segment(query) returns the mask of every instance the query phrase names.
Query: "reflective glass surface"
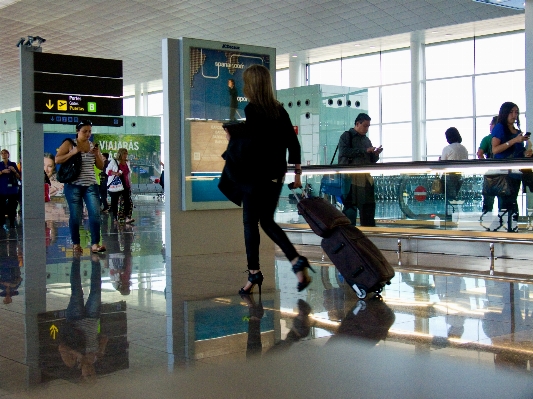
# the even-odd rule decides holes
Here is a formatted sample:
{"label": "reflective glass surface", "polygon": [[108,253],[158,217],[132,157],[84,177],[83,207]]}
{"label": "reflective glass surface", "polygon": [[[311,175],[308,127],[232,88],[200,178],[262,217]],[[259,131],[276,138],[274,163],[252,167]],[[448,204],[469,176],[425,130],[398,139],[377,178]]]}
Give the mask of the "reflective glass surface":
{"label": "reflective glass surface", "polygon": [[[92,255],[82,238],[83,254],[73,255],[67,224],[68,213],[61,199],[47,203],[46,224],[42,237],[46,240],[46,271],[42,286],[36,284],[31,259],[24,259],[21,227],[0,231],[1,292],[0,323],[2,342],[0,349],[0,395],[7,397],[99,397],[120,386],[120,396],[133,397],[148,391],[147,396],[172,397],[181,392],[183,397],[233,397],[251,395],[258,397],[327,397],[332,390],[348,395],[356,382],[358,392],[372,397],[376,379],[383,382],[380,392],[391,392],[390,397],[429,396],[443,397],[455,388],[441,388],[440,380],[474,396],[495,392],[512,396],[531,391],[530,362],[533,352],[530,338],[533,328],[530,316],[532,286],[528,277],[517,278],[501,272],[489,273],[490,261],[479,257],[460,273],[447,267],[439,256],[428,256],[428,265],[437,265],[431,271],[409,266],[412,254],[404,253],[401,266],[395,251],[383,251],[397,273],[379,296],[373,294],[363,301],[358,298],[317,245],[298,245],[298,250],[308,257],[316,273],[310,273],[313,281],[305,291],[296,292],[296,279],[287,260],[277,251],[275,258],[261,261],[266,284],[261,295],[239,296],[236,291],[246,282],[245,265],[237,264],[231,269],[220,270],[214,260],[195,270],[185,270],[166,256],[164,241],[164,203],[147,195],[135,197],[134,225],[115,225],[108,215],[102,215],[102,234],[107,253]],[[381,208],[381,218],[398,218],[403,212],[399,205]],[[385,203],[396,201],[394,191],[380,188],[379,195]],[[378,176],[376,186],[389,188],[396,176]],[[460,257],[450,257],[448,265],[462,264]],[[250,384],[250,370],[257,374],[257,383]],[[287,201],[280,203],[280,211],[292,205]],[[424,377],[436,382],[426,387]],[[411,184],[408,176],[403,184]]]}

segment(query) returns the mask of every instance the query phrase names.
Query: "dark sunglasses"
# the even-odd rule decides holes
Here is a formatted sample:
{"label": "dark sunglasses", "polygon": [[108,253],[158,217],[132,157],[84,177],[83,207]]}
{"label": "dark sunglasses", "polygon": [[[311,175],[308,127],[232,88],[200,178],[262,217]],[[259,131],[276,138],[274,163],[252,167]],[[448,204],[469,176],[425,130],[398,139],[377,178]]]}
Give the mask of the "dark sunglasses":
{"label": "dark sunglasses", "polygon": [[83,126],[92,126],[92,122],[89,120],[81,120],[76,126],[76,130],[80,130]]}

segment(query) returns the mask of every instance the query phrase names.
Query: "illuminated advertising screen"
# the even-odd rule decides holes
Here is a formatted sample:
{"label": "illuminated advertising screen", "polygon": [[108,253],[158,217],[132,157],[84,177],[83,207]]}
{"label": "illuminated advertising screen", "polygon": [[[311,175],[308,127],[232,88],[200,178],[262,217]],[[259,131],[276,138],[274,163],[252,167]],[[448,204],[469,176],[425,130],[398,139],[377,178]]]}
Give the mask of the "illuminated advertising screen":
{"label": "illuminated advertising screen", "polygon": [[275,88],[275,50],[270,48],[183,38],[180,41],[182,95],[181,108],[184,117],[182,134],[184,150],[182,162],[184,198],[184,210],[209,209],[219,209],[235,207],[217,188],[224,161],[221,156],[226,149],[228,143],[222,124],[229,121],[245,121],[244,109],[247,104],[247,100],[243,92],[243,72],[251,65],[260,64],[270,69]]}

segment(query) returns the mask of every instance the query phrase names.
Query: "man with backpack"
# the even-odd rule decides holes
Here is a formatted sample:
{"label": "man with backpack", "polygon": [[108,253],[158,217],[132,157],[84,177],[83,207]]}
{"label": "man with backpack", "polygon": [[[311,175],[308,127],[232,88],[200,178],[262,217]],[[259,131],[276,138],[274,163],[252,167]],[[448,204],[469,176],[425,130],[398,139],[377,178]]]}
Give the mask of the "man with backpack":
{"label": "man with backpack", "polygon": [[[339,164],[344,165],[362,165],[376,163],[379,159],[379,155],[383,150],[382,146],[374,147],[367,135],[370,125],[371,118],[365,113],[360,113],[355,120],[355,126],[341,135],[339,142]],[[372,176],[367,173],[356,173],[347,177],[350,179],[346,183],[346,188],[343,198],[344,212],[354,225],[356,224],[357,210],[359,210],[360,226],[375,226],[375,209],[374,184]]]}

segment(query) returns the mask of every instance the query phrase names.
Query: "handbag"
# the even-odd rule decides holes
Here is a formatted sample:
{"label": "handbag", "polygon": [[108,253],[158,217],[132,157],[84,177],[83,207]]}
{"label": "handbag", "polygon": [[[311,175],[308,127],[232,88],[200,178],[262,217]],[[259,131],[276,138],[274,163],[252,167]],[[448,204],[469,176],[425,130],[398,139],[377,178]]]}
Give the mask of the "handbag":
{"label": "handbag", "polygon": [[[82,160],[81,153],[78,152],[60,165],[59,171],[57,173],[57,180],[62,183],[71,183],[77,179],[81,172]],[[68,140],[74,148],[77,145],[70,139],[68,138],[63,141],[64,142]]]}
{"label": "handbag", "polygon": [[121,179],[120,176],[114,176],[113,180],[111,182],[108,186],[108,191],[111,192],[119,192],[124,190],[123,184]]}
{"label": "handbag", "polygon": [[514,194],[515,190],[509,179],[510,179],[509,174],[499,174],[497,175],[485,175],[484,177],[482,194],[490,196],[510,196]]}
{"label": "handbag", "polygon": [[432,183],[431,188],[431,193],[434,194],[442,194],[443,192],[442,182],[441,178],[437,175],[436,175]]}

